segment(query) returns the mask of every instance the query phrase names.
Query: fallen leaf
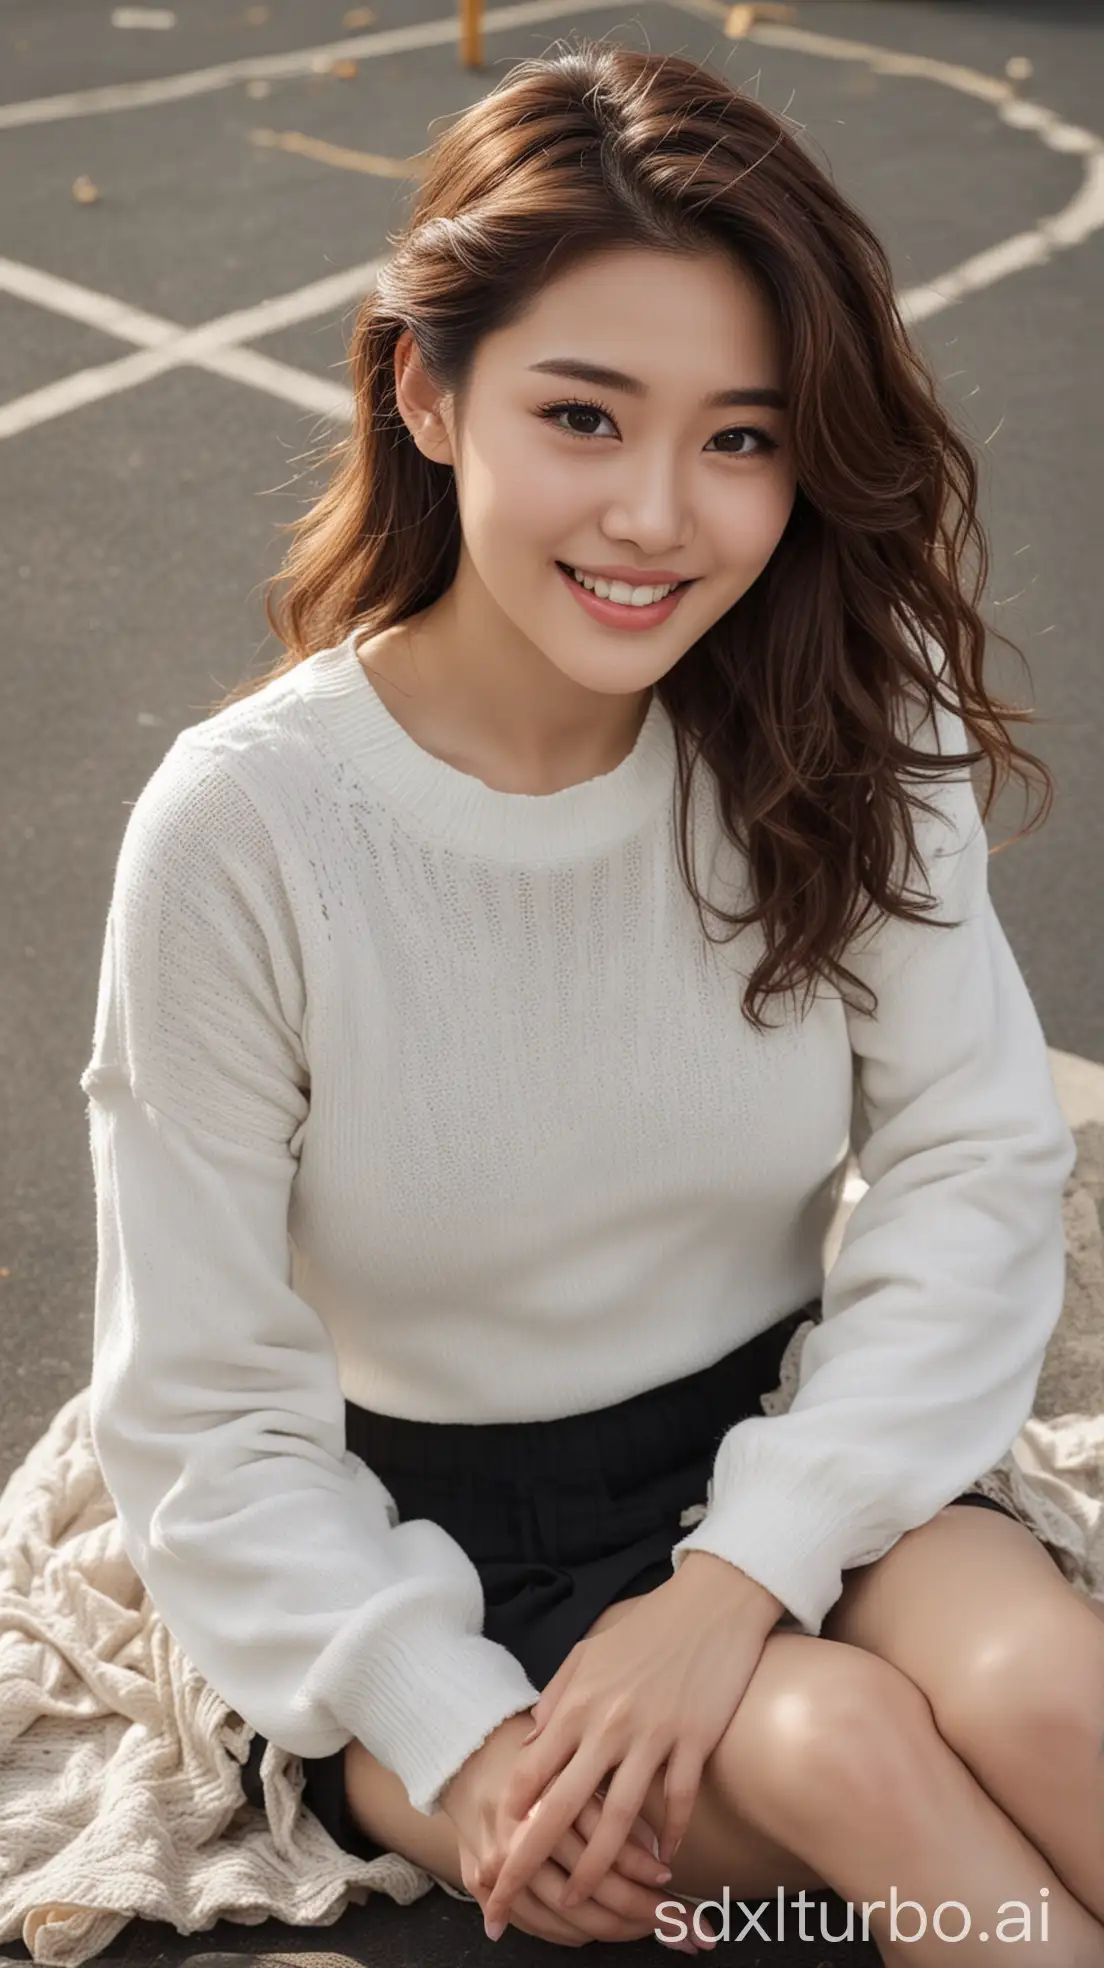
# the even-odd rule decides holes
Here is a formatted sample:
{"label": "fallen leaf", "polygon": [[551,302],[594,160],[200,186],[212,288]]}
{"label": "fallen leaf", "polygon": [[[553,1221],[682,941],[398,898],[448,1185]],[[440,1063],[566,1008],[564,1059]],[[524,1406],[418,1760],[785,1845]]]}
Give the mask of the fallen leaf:
{"label": "fallen leaf", "polygon": [[351,29],[369,27],[375,23],[376,17],[373,9],[369,7],[354,7],[344,14],[342,24],[344,28]]}
{"label": "fallen leaf", "polygon": [[356,76],[359,67],[355,60],[344,58],[333,62],[329,70],[333,76],[343,79],[350,79]]}
{"label": "fallen leaf", "polygon": [[100,194],[98,188],[89,177],[82,175],[75,180],[72,187],[72,195],[75,201],[81,204],[90,204],[99,200]]}

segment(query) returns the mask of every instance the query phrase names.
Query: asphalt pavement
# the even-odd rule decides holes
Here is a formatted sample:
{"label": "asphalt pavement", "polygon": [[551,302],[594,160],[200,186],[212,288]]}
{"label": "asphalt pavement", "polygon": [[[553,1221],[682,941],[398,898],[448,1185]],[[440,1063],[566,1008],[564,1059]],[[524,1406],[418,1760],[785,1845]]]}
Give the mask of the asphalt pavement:
{"label": "asphalt pavement", "polygon": [[[1007,695],[1034,704],[1044,722],[1029,741],[1053,769],[1058,795],[1045,828],[992,861],[992,894],[1053,1048],[1104,1063],[1104,772],[1104,561],[1098,535],[1104,496],[1100,330],[1104,292],[1104,16],[1094,0],[809,0],[733,41],[713,0],[488,8],[482,70],[462,67],[448,0],[271,0],[267,7],[180,0],[168,29],[113,27],[111,6],[79,0],[6,0],[0,27],[0,562],[8,626],[2,658],[0,1039],[6,1097],[0,1122],[0,1399],[3,1481],[90,1372],[95,1240],[81,1073],[89,1054],[105,913],[127,810],[177,732],[275,655],[260,597],[283,552],[279,531],[318,490],[318,452],[342,423],[344,334],[412,187],[402,170],[446,118],[484,94],[512,63],[580,32],[692,55],[802,123],[806,140],[881,233],[948,402],[980,450],[993,555],[988,608],[1027,657],[1027,672],[994,649],[995,674]],[[427,1963],[487,1947],[479,1921],[435,1891],[413,1911],[374,1900],[328,1931],[220,1926],[193,1940],[135,1925],[111,1953],[294,1950],[313,1943],[380,1960]],[[874,1961],[871,1948],[764,1950],[776,1964]],[[512,1931],[493,1957],[506,1965],[537,1960],[536,1945]],[[1018,797],[998,806],[990,835],[1003,840],[1023,819]],[[609,1959],[655,1959],[650,1941]],[[216,324],[203,343],[180,336]]]}

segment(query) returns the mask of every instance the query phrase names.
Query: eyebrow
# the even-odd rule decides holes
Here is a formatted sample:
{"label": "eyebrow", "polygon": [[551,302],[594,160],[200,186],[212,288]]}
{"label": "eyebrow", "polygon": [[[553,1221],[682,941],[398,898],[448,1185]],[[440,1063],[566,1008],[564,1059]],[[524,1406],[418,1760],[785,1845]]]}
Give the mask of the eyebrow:
{"label": "eyebrow", "polygon": [[[561,376],[602,387],[619,390],[636,397],[647,395],[647,386],[641,381],[618,370],[570,357],[554,357],[528,366],[534,371]],[[784,410],[787,406],[787,399],[783,392],[773,387],[761,386],[722,390],[707,395],[702,402],[702,408],[715,408],[749,405],[763,405]]]}

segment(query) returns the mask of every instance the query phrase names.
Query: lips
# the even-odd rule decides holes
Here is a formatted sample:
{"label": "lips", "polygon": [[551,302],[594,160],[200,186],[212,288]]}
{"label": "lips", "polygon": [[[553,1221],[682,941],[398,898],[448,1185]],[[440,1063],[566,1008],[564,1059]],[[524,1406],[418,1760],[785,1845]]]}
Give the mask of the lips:
{"label": "lips", "polygon": [[[639,586],[652,587],[668,587],[673,591],[691,585],[688,579],[672,583],[665,580],[660,580],[641,575],[630,581],[627,577],[613,577],[597,575],[592,575],[588,577],[594,580],[603,579],[613,585],[615,580],[623,580],[631,587]],[[569,564],[557,561],[556,563],[572,580],[576,579],[573,567]],[[583,585],[577,581],[575,585]]]}

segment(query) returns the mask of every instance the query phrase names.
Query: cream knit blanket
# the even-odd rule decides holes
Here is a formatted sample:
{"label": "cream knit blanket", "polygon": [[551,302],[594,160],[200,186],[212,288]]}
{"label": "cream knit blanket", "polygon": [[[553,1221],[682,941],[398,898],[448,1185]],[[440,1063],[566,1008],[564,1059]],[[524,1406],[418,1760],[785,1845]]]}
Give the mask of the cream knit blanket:
{"label": "cream knit blanket", "polygon": [[[273,1917],[290,1924],[330,1925],[377,1890],[406,1905],[429,1891],[435,1878],[393,1852],[365,1862],[343,1853],[301,1803],[302,1762],[269,1744],[261,1768],[265,1810],[244,1802],[240,1774],[253,1732],[194,1670],[158,1617],[122,1548],[117,1518],[92,1449],[86,1387],[63,1406],[0,1495],[0,1943],[21,1938],[38,1963],[79,1964],[102,1952],[134,1916],[170,1922],[182,1936],[206,1931],[221,1917],[251,1926]],[[1065,1310],[1046,1357],[1034,1411],[1006,1459],[976,1487],[1011,1503],[1048,1545],[1076,1591],[1104,1605],[1104,1130],[1093,1122],[1077,1130],[1080,1154],[1063,1202],[1069,1263]],[[777,1391],[762,1401],[766,1412],[783,1412],[792,1398],[807,1321],[790,1340]]]}

